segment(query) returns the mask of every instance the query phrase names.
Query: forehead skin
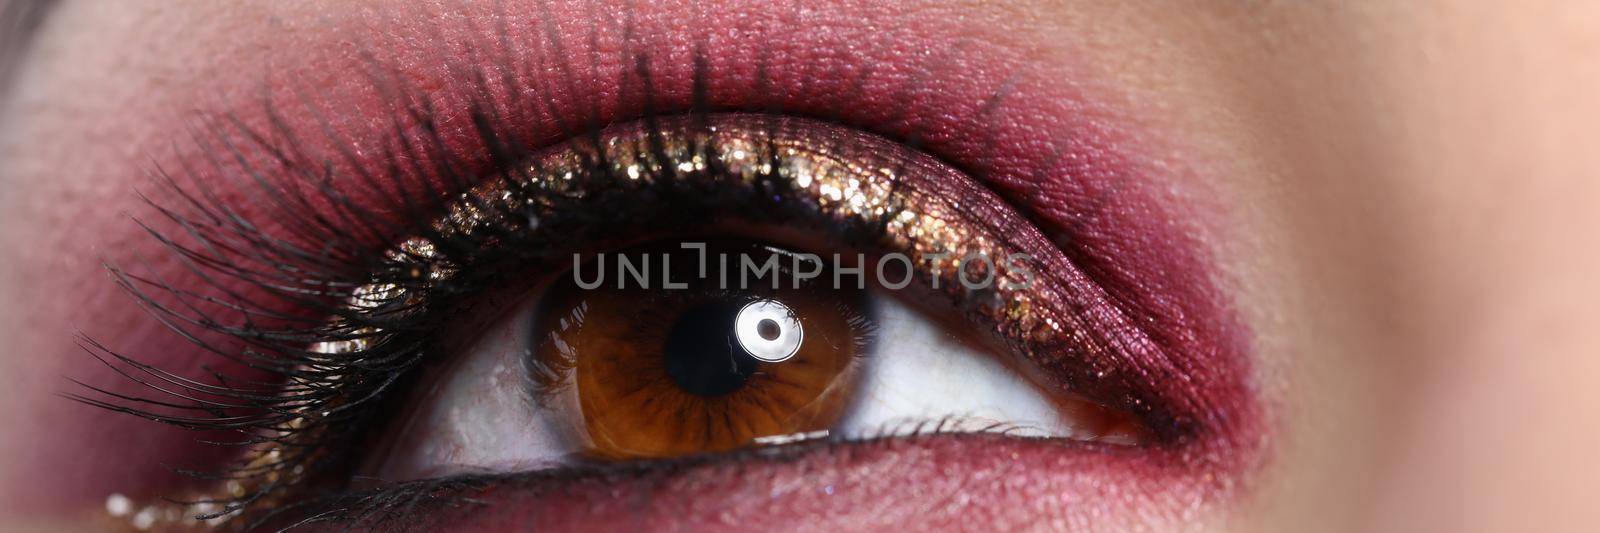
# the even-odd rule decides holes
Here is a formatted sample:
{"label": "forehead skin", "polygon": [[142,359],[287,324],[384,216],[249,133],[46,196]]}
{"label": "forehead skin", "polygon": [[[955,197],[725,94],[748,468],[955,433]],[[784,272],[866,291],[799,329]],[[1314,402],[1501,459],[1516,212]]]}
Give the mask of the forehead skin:
{"label": "forehead skin", "polygon": [[[1279,409],[1271,459],[1252,494],[1213,525],[1240,530],[1560,529],[1598,520],[1591,481],[1575,475],[1600,443],[1600,391],[1590,383],[1600,369],[1600,281],[1596,277],[1600,152],[1591,147],[1600,134],[1599,8],[1563,2],[1188,2],[1151,0],[966,6],[1035,18],[1042,31],[1028,35],[1047,62],[1070,50],[1105,80],[1187,178],[1201,182],[1224,217],[1212,247],[1232,283],[1236,304],[1254,333],[1262,393]],[[308,68],[295,60],[361,22],[363,9],[303,2],[67,2],[51,14],[0,108],[0,365],[5,388],[0,415],[0,523],[43,527],[89,515],[113,492],[172,479],[166,468],[184,457],[151,447],[162,430],[71,404],[54,394],[69,389],[64,377],[105,376],[72,344],[75,331],[150,333],[139,310],[108,281],[99,263],[152,257],[125,214],[140,210],[134,193],[152,153],[186,135],[178,116],[209,96],[249,90],[251,76],[263,68]],[[371,2],[373,10],[399,10],[399,2]],[[999,38],[973,27],[973,38]]]}

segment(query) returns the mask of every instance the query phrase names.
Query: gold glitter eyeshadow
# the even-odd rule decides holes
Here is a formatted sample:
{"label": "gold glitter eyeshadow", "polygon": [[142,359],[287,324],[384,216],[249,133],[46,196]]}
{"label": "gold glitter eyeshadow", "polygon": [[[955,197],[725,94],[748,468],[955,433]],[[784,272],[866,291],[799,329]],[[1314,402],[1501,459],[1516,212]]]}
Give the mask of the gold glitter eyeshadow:
{"label": "gold glitter eyeshadow", "polygon": [[[654,125],[634,124],[607,129],[594,140],[575,140],[534,153],[524,164],[492,177],[448,204],[447,213],[432,224],[435,237],[407,237],[386,254],[387,266],[415,282],[407,287],[387,281],[358,286],[343,303],[352,313],[403,313],[429,298],[428,289],[452,279],[468,267],[438,248],[433,239],[471,238],[487,247],[505,245],[492,234],[547,232],[546,222],[591,207],[599,194],[624,198],[665,186],[684,186],[710,194],[741,193],[747,198],[782,202],[812,220],[804,226],[870,228],[873,233],[852,240],[872,247],[864,252],[908,255],[925,289],[952,297],[973,320],[1025,353],[1033,346],[1074,342],[1093,347],[1091,342],[1068,338],[1066,326],[1079,321],[1034,301],[1033,273],[1002,260],[1020,252],[1007,235],[997,234],[1001,213],[978,206],[965,206],[941,193],[941,182],[966,178],[942,163],[891,141],[815,121],[755,115],[726,114],[708,116],[659,118]],[[321,403],[302,412],[280,434],[254,451],[242,472],[252,473],[191,500],[225,502],[259,494],[266,495],[211,520],[194,520],[193,515],[225,511],[220,502],[195,506],[152,505],[120,514],[138,529],[229,526],[244,508],[262,508],[284,503],[284,489],[297,485],[310,473],[282,468],[285,448],[316,440],[318,412],[339,407]],[[329,327],[337,340],[315,343],[308,351],[325,355],[334,369],[340,356],[354,357],[396,334],[378,327],[334,320]],[[728,206],[733,216],[753,206]],[[965,261],[982,255],[987,261]]]}

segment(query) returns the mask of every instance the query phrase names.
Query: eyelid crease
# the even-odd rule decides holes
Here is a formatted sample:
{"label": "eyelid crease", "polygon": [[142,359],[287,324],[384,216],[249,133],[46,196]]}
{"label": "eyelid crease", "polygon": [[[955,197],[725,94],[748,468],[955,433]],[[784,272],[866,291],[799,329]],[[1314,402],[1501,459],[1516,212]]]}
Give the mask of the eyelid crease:
{"label": "eyelid crease", "polygon": [[[505,81],[486,78],[481,66],[466,86],[447,86],[438,102],[414,100],[420,89],[392,86],[402,103],[392,131],[394,141],[359,148],[339,144],[334,125],[271,113],[264,126],[224,116],[197,133],[201,144],[215,149],[211,159],[181,160],[188,168],[164,177],[189,212],[167,203],[157,209],[199,246],[169,242],[193,269],[215,268],[201,283],[236,298],[209,301],[199,290],[118,270],[116,276],[180,328],[220,331],[253,345],[309,345],[313,336],[267,336],[192,313],[210,308],[260,323],[322,323],[329,315],[370,321],[350,314],[343,301],[381,261],[370,260],[406,233],[405,213],[443,212],[448,199],[470,188],[486,168],[506,163],[503,149],[478,137],[538,147],[561,131],[584,130],[578,125],[694,108],[693,99],[730,100],[722,76],[701,72],[697,61],[692,77],[654,71],[643,93],[588,91],[591,95],[616,96],[617,106],[601,105],[580,114],[549,112],[544,121],[528,119],[538,114],[506,104]],[[844,123],[871,123],[881,133],[905,139],[971,172],[1041,227],[1073,264],[1083,266],[1083,283],[1101,283],[1115,309],[1157,344],[1146,350],[1160,370],[1127,377],[1132,380],[1174,382],[1160,392],[1192,430],[1179,440],[1231,446],[1234,437],[1248,442],[1252,436],[1224,431],[1227,426],[1250,424],[1254,415],[1244,373],[1234,360],[1243,350],[1227,332],[1229,319],[1206,310],[1210,302],[1169,296],[1163,283],[1182,284],[1205,276],[1181,270],[1188,256],[1147,261],[1105,258],[1127,241],[1169,246],[1164,238],[1130,239],[1152,229],[1140,225],[1117,234],[1118,217],[1143,210],[1129,209],[1128,190],[1109,191],[1067,179],[1066,191],[1050,189],[1040,176],[1117,175],[1120,169],[1082,162],[1080,157],[1097,158],[1097,146],[1070,146],[1030,157],[996,154],[1012,144],[1000,135],[967,135],[988,147],[953,146],[967,129],[938,129],[913,115],[942,98],[937,90],[915,91],[919,82],[931,88],[942,82],[936,73],[902,85],[905,103],[861,107],[891,113],[875,117],[864,111],[837,120]],[[259,190],[267,212],[298,213],[300,217],[265,217],[222,198],[226,187],[206,180],[227,173],[246,190]],[[996,97],[979,118],[956,111],[951,114],[979,122],[1016,120],[1022,96]],[[207,345],[221,355],[281,373],[303,372],[277,361]],[[173,386],[188,383],[105,350],[99,354]],[[289,142],[323,128],[336,147],[324,154]],[[305,273],[273,270],[307,268],[337,272],[343,282],[306,283]],[[787,114],[828,116],[827,104],[769,106]],[[466,102],[499,102],[466,114],[451,110],[452,92],[467,92]],[[268,387],[244,387],[237,391],[205,389],[208,393],[261,397],[275,393]],[[1182,276],[1154,276],[1142,269],[1176,261]],[[636,58],[647,72],[666,56],[640,53]],[[1017,165],[1041,167],[1035,181],[1021,180]],[[255,268],[220,262],[207,254],[221,252]],[[226,279],[246,280],[252,287],[272,286],[268,293],[227,284]],[[1023,95],[1038,88],[1021,79],[1008,94]],[[187,303],[169,304],[157,295],[163,292],[191,298]],[[704,95],[682,85],[685,79],[711,86]],[[717,103],[717,107],[770,107],[749,102]],[[346,172],[338,183],[323,173],[330,167]],[[1076,212],[1065,227],[1053,216]],[[994,161],[1009,161],[1010,170],[992,170]],[[173,418],[172,422],[199,425],[205,420]],[[834,100],[851,101],[853,92],[843,90]],[[1075,161],[1064,171],[1048,168],[1064,161]],[[353,183],[365,184],[366,194],[344,187]],[[394,203],[384,207],[373,200],[384,195]],[[551,128],[551,114],[567,124]]]}

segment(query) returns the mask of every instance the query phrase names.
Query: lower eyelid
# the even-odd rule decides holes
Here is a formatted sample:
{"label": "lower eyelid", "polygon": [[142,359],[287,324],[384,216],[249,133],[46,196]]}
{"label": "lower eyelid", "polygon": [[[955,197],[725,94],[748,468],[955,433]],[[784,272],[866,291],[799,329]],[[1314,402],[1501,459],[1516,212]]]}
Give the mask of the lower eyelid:
{"label": "lower eyelid", "polygon": [[[1195,519],[1183,506],[1215,490],[1215,480],[1204,481],[1169,456],[1107,448],[1065,446],[1058,441],[1007,438],[993,433],[935,435],[849,443],[804,443],[714,459],[702,458],[605,468],[479,475],[426,480],[314,505],[289,516],[322,514],[336,526],[382,527],[397,521],[432,529],[489,529],[534,524],[555,529],[593,529],[675,527],[777,527],[803,519],[809,525],[841,528],[891,521],[913,528],[959,529],[975,523],[1029,529],[1079,523],[1128,530],[1176,528]],[[399,512],[377,513],[390,498],[415,503]],[[892,501],[906,516],[885,516],[881,506]],[[1043,517],[1018,511],[1041,505],[1050,509]]]}

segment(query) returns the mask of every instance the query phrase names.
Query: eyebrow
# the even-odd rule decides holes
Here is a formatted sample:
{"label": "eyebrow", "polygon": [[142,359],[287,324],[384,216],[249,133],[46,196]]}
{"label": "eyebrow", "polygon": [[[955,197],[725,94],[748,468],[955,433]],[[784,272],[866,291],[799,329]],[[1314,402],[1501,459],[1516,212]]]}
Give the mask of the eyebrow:
{"label": "eyebrow", "polygon": [[24,58],[47,13],[59,2],[55,0],[0,0],[0,97],[6,96],[12,83],[12,76]]}

